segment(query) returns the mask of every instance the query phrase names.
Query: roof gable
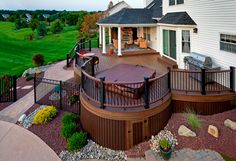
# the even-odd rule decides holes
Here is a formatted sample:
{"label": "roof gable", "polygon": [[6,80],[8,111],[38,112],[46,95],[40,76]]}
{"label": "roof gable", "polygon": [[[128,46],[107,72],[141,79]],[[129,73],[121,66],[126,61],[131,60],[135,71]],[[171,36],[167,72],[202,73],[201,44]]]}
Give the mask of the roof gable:
{"label": "roof gable", "polygon": [[196,25],[196,24],[193,19],[189,16],[187,12],[175,12],[171,13],[168,13],[163,17],[161,19],[158,23],[168,24],[183,25]]}

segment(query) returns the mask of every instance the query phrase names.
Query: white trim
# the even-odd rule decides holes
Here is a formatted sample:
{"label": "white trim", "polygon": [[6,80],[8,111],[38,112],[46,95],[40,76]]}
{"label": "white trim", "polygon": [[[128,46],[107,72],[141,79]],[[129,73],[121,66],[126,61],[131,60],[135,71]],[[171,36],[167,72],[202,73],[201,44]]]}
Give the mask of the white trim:
{"label": "white trim", "polygon": [[103,24],[97,23],[97,25],[101,26],[105,27],[103,26],[108,27],[155,27],[159,25],[157,23],[149,24]]}
{"label": "white trim", "polygon": [[198,26],[196,25],[182,25],[172,24],[158,23],[157,24],[157,25],[171,27],[176,27],[189,28],[195,28]]}
{"label": "white trim", "polygon": [[103,52],[101,53],[106,54],[106,36],[105,27],[102,28],[103,34],[103,44],[102,42],[103,48]]}
{"label": "white trim", "polygon": [[122,45],[121,42],[122,44],[121,35],[121,27],[118,27],[118,56],[122,56],[121,50],[122,46]]}

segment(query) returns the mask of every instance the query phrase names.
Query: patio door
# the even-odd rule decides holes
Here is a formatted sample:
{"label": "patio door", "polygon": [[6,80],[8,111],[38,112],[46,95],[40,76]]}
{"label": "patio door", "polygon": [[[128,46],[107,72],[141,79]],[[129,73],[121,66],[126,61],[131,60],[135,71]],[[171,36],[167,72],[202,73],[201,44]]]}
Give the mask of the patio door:
{"label": "patio door", "polygon": [[163,53],[168,56],[174,59],[176,59],[176,31],[170,30],[163,30]]}

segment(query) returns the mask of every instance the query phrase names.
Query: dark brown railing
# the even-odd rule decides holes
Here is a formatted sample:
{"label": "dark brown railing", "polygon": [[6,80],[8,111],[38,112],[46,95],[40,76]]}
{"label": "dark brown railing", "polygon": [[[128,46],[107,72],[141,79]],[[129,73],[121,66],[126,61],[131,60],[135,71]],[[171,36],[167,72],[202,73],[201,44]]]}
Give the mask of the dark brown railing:
{"label": "dark brown railing", "polygon": [[178,91],[188,93],[199,93],[203,95],[209,94],[212,93],[219,93],[226,92],[235,91],[235,68],[230,66],[230,70],[207,71],[204,69],[197,71],[182,70],[180,69],[171,70],[171,90],[176,91]]}
{"label": "dark brown railing", "polygon": [[17,90],[16,88],[17,84],[17,80],[16,76],[5,75],[5,76],[0,77],[0,103],[5,102],[15,102],[17,99]]}

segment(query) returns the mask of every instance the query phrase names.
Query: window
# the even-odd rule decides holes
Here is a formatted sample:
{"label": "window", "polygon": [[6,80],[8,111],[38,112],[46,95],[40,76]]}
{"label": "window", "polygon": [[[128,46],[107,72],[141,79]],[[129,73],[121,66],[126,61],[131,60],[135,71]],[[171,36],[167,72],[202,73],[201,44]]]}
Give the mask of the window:
{"label": "window", "polygon": [[220,50],[226,51],[229,52],[236,53],[236,35],[220,34]]}
{"label": "window", "polygon": [[186,53],[190,53],[190,43],[191,45],[190,40],[190,31],[188,30],[183,30],[182,33],[182,52]]}
{"label": "window", "polygon": [[177,0],[177,4],[184,4],[184,0]]}
{"label": "window", "polygon": [[175,5],[178,4],[184,4],[184,0],[169,0],[169,6]]}
{"label": "window", "polygon": [[145,39],[149,41],[151,41],[150,30],[150,28],[149,27],[145,27],[143,28],[143,32],[144,36],[143,34],[144,38]]}
{"label": "window", "polygon": [[175,5],[175,0],[169,0],[169,5],[172,6],[170,5]]}

